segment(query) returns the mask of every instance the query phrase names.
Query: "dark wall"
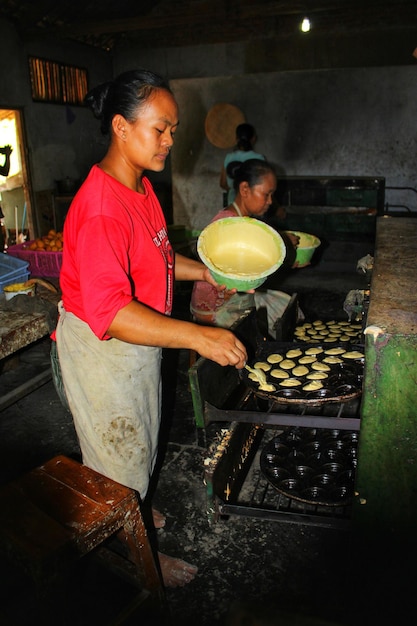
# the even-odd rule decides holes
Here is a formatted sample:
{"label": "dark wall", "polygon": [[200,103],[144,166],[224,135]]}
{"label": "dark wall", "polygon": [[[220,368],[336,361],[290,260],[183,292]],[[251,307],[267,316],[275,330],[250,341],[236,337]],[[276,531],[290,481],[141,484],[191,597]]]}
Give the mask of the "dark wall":
{"label": "dark wall", "polygon": [[30,171],[33,212],[36,212],[36,192],[55,188],[55,181],[69,176],[76,179],[85,177],[93,162],[97,160],[106,148],[100,136],[98,124],[90,111],[82,107],[77,107],[33,102],[31,97],[28,56],[32,55],[85,68],[88,72],[89,84],[93,85],[112,78],[112,58],[102,51],[94,48],[66,42],[61,44],[45,38],[41,40],[26,43],[21,40],[16,30],[9,22],[0,19],[0,36],[3,52],[0,58],[0,108],[18,108],[22,111],[26,133],[28,157]]}

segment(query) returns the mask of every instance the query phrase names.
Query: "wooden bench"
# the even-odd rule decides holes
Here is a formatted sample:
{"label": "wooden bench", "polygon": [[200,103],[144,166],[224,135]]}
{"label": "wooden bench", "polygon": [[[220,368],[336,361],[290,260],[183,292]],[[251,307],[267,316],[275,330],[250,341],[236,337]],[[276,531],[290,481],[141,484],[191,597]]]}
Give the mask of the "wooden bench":
{"label": "wooden bench", "polygon": [[[71,566],[84,556],[97,550],[117,574],[123,573],[139,589],[129,607],[124,606],[121,615],[129,616],[145,601],[165,615],[167,609],[164,589],[140,510],[137,496],[135,491],[111,480],[75,461],[64,456],[58,456],[0,488],[0,550],[23,568],[35,583],[40,623],[58,623],[56,611],[56,588],[71,570]],[[125,554],[119,554],[102,546],[112,535],[118,538]],[[111,623],[123,623],[124,619],[120,618]],[[103,589],[103,603],[107,592]]]}

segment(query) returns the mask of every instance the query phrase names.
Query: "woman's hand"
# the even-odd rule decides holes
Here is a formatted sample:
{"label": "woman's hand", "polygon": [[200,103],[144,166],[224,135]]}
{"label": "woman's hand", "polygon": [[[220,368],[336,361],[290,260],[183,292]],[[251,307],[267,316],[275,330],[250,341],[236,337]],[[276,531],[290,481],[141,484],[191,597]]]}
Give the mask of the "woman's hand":
{"label": "woman's hand", "polygon": [[[231,289],[227,289],[226,285],[222,285],[218,284],[212,276],[209,270],[206,267],[203,273],[203,280],[204,280],[216,288],[218,292],[224,291],[226,296],[230,298],[233,295],[238,292],[236,288]],[[244,293],[254,293],[255,289],[251,289]]]}
{"label": "woman's hand", "polygon": [[295,248],[297,248],[300,242],[300,237],[291,232],[287,232],[286,234],[290,242],[293,246]]}
{"label": "woman's hand", "polygon": [[196,351],[202,356],[214,361],[222,366],[233,366],[241,370],[245,365],[247,360],[247,354],[245,346],[242,343],[231,331],[219,327],[203,326],[198,326],[199,331],[194,344]]}

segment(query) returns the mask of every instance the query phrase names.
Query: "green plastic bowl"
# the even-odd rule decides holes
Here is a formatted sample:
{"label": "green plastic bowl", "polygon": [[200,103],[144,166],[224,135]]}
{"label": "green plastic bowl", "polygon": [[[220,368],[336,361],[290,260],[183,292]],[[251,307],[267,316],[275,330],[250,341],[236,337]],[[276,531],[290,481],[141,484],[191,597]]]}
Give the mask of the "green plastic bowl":
{"label": "green plastic bowl", "polygon": [[221,219],[211,223],[201,233],[197,242],[197,251],[202,261],[218,284],[224,285],[229,289],[236,289],[241,292],[255,289],[264,283],[268,276],[277,270],[282,264],[286,255],[286,248],[283,240],[277,231],[268,225],[256,219],[248,217],[230,217]]}
{"label": "green plastic bowl", "polygon": [[296,257],[292,267],[299,268],[309,265],[316,249],[321,245],[321,241],[317,236],[307,233],[299,231],[284,231],[284,234],[291,234],[299,237],[299,244],[296,250]]}

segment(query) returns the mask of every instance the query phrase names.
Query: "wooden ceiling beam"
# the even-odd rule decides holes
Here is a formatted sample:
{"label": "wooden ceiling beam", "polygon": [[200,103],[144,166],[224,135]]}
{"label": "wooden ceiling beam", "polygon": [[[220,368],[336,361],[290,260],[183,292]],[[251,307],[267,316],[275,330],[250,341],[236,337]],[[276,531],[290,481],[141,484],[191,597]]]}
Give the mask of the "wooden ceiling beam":
{"label": "wooden ceiling beam", "polygon": [[[293,16],[313,15],[324,14],[327,18],[347,11],[351,13],[359,12],[369,15],[374,11],[377,16],[384,7],[392,6],[392,2],[387,3],[382,0],[378,2],[368,0],[365,6],[362,0],[342,0],[338,2],[323,2],[318,6],[311,2],[260,2],[236,3],[219,0],[215,2],[198,3],[198,10],[188,11],[181,14],[175,13],[167,13],[101,21],[89,21],[69,24],[55,25],[53,31],[63,37],[80,37],[78,36],[124,33],[144,31],[155,31],[172,28],[191,28],[210,24],[214,26],[219,23],[230,24],[230,29],[236,24],[244,26],[243,22],[256,18],[287,18]],[[416,9],[415,2],[404,1],[399,3],[403,10],[409,9],[415,13]]]}

